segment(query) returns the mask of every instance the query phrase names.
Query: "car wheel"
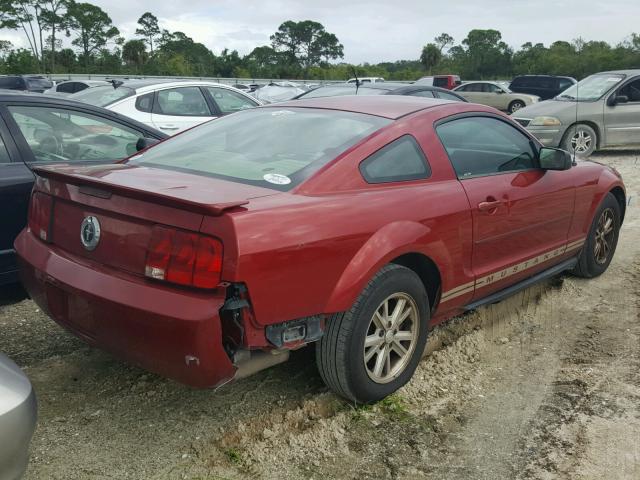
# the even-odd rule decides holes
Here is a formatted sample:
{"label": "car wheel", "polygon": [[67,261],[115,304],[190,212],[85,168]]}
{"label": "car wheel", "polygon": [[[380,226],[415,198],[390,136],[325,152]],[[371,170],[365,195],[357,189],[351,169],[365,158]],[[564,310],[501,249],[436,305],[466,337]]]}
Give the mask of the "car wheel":
{"label": "car wheel", "polygon": [[406,267],[390,264],[381,269],[367,285],[349,311],[334,315],[328,320],[325,333],[316,346],[316,359],[320,375],[329,388],[342,397],[358,403],[368,403],[380,400],[403,386],[412,376],[422,356],[426,342],[429,317],[429,303],[425,287],[416,273]]}
{"label": "car wheel", "polygon": [[511,114],[525,107],[525,103],[523,101],[519,100],[514,100],[509,104],[508,109],[508,113]]}
{"label": "car wheel", "polygon": [[580,277],[591,278],[601,275],[608,267],[614,254],[617,244],[621,218],[620,207],[614,195],[608,192],[597,210],[595,215],[587,238],[580,255],[578,263],[572,272]]}
{"label": "car wheel", "polygon": [[571,127],[565,135],[562,144],[562,148],[572,153],[586,157],[591,155],[596,150],[597,144],[597,135],[593,128],[585,124],[579,124]]}

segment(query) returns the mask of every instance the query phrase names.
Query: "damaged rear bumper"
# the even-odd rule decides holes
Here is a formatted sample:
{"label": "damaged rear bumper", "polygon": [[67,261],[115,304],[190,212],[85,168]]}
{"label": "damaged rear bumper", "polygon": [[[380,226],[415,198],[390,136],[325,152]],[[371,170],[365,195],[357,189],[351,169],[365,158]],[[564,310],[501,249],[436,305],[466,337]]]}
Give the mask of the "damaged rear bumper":
{"label": "damaged rear bumper", "polygon": [[58,323],[89,343],[143,368],[194,387],[212,387],[226,382],[234,377],[236,369],[223,347],[219,312],[225,301],[225,291],[201,292],[180,290],[132,275],[107,269],[70,256],[50,245],[46,245],[25,230],[18,236],[15,245],[19,257],[21,280],[36,303]]}

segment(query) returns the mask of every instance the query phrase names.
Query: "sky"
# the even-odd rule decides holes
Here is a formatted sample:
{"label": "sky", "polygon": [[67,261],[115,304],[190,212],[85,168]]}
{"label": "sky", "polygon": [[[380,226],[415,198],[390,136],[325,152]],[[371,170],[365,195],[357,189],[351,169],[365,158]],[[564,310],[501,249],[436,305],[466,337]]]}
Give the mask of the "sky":
{"label": "sky", "polygon": [[[372,63],[418,58],[422,47],[440,33],[448,32],[459,44],[471,29],[497,29],[502,33],[504,42],[517,49],[525,42],[549,44],[557,40],[572,40],[581,36],[584,40],[601,40],[616,44],[628,38],[632,32],[640,33],[640,0],[451,0],[447,2],[428,0],[404,0],[395,2],[375,0],[262,0],[256,1],[236,0],[92,0],[108,13],[125,38],[134,38],[137,18],[148,10],[158,17],[161,27],[173,31],[182,31],[218,54],[225,47],[245,55],[257,46],[269,44],[269,38],[283,21],[313,20],[322,23],[328,31],[335,34],[344,46],[345,61],[353,63]],[[26,42],[19,32],[2,30],[0,38],[10,40],[14,45],[26,47]]]}

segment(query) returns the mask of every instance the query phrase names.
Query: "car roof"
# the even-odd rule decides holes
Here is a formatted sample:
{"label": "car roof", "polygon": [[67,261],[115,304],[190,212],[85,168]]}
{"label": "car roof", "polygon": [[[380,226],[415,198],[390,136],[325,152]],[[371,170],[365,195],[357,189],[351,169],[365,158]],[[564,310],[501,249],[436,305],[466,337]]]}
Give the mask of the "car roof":
{"label": "car roof", "polygon": [[141,91],[152,91],[157,87],[163,87],[201,85],[205,84],[219,86],[227,88],[235,88],[232,86],[223,84],[209,80],[195,80],[163,79],[139,79],[131,80],[121,79],[124,83],[116,88],[125,87],[136,90],[137,93]]}
{"label": "car roof", "polygon": [[640,75],[640,69],[630,69],[626,70],[619,70],[609,71],[597,72],[592,75],[605,74],[619,74],[628,76],[639,75]]}
{"label": "car roof", "polygon": [[303,97],[297,100],[267,105],[259,108],[280,108],[285,107],[326,109],[374,115],[394,120],[418,111],[443,105],[460,103],[446,100],[420,97],[384,95],[364,96],[350,96],[327,97],[320,97],[307,99]]}

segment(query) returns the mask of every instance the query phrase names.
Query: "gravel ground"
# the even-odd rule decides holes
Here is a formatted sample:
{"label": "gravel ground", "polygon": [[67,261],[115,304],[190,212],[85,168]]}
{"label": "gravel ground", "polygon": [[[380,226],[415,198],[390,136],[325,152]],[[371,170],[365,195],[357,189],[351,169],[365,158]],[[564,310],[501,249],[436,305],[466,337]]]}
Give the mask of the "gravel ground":
{"label": "gravel ground", "polygon": [[21,299],[20,290],[6,290],[0,299],[0,349],[13,358],[31,377],[39,398],[40,414],[26,479],[287,479],[310,478],[433,479],[640,479],[640,214],[636,198],[640,189],[640,156],[638,152],[605,152],[593,158],[616,167],[624,175],[630,202],[614,262],[603,276],[589,281],[566,276],[531,288],[499,304],[487,307],[438,327],[429,338],[428,353],[410,383],[394,395],[372,407],[354,407],[328,392],[316,374],[312,350],[296,352],[288,363],[215,391],[196,391],[137,369],[87,346],[46,318],[30,300]]}

